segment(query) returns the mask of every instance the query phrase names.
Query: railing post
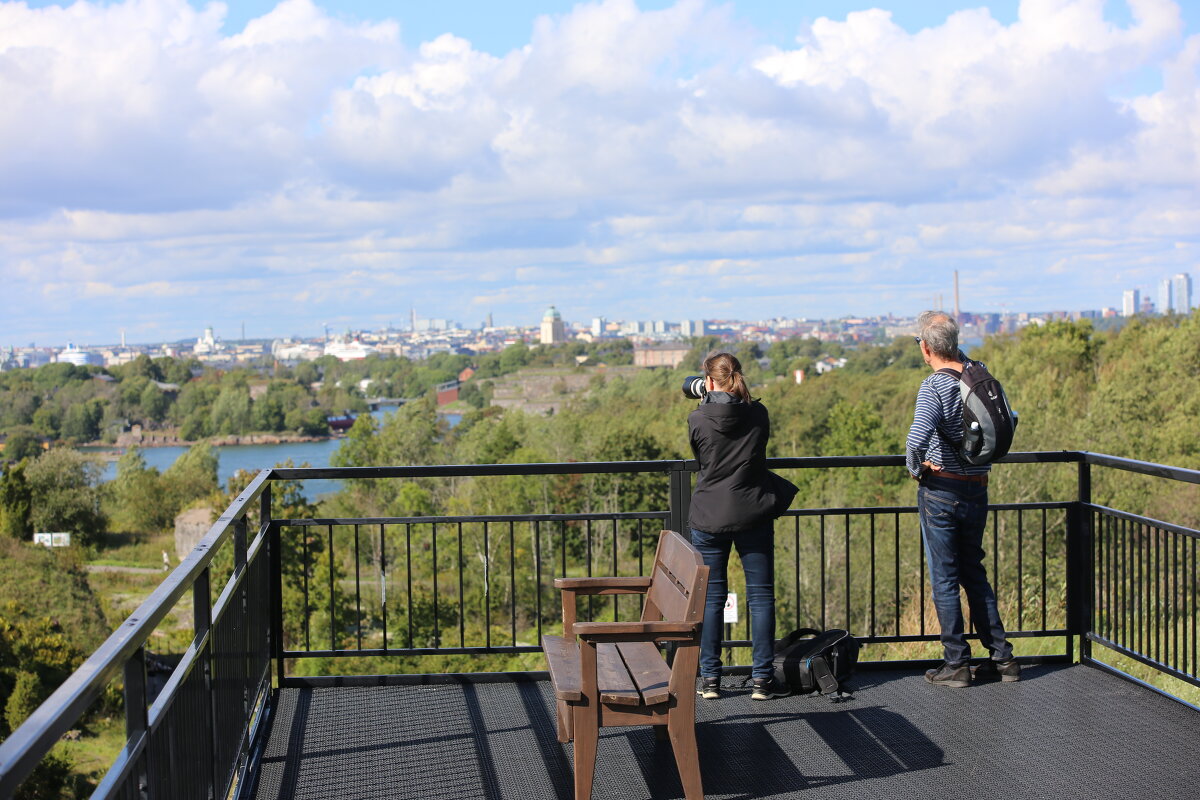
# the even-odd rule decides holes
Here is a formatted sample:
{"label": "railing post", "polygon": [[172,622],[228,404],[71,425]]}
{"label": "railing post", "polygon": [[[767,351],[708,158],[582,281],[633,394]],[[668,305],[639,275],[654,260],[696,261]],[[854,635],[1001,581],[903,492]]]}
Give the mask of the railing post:
{"label": "railing post", "polygon": [[[123,672],[124,684],[124,697],[127,743],[132,748],[143,737],[148,736],[147,687],[147,679],[144,647],[139,647],[125,663]],[[146,800],[149,795],[149,783],[146,769],[147,759],[145,748],[134,767],[139,798]]]}
{"label": "railing post", "polygon": [[218,746],[216,724],[216,698],[213,690],[212,669],[213,638],[212,633],[212,606],[210,581],[211,569],[207,567],[199,573],[193,586],[194,641],[203,643],[198,652],[196,669],[200,670],[203,681],[204,691],[207,701],[204,705],[205,716],[210,752],[210,762],[206,773],[209,784],[207,796],[213,799],[216,795],[216,790],[220,783],[217,760]]}
{"label": "railing post", "polygon": [[669,475],[670,479],[669,502],[670,506],[669,513],[668,528],[688,537],[687,522],[690,510],[690,497],[691,493],[690,476],[684,461],[671,462]]}
{"label": "railing post", "polygon": [[269,574],[268,578],[270,617],[270,657],[275,663],[276,686],[282,686],[285,676],[283,651],[284,653],[282,610],[282,542],[280,525],[272,518],[268,532],[269,560]]}
{"label": "railing post", "polygon": [[1091,660],[1091,648],[1088,636],[1092,629],[1092,594],[1094,590],[1091,570],[1092,552],[1092,492],[1090,464],[1084,454],[1078,463],[1077,486],[1077,501],[1068,509],[1067,544],[1067,616],[1068,630],[1067,657],[1073,657],[1073,636],[1079,636],[1080,658],[1082,664]]}

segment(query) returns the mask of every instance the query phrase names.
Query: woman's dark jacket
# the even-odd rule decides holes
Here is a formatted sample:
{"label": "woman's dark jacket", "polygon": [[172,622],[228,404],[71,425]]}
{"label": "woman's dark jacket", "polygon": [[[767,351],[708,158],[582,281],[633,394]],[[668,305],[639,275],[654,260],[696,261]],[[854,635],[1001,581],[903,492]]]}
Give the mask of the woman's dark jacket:
{"label": "woman's dark jacket", "polygon": [[715,391],[707,393],[701,405],[688,416],[690,444],[701,468],[690,504],[689,527],[711,533],[732,533],[749,529],[778,516],[788,508],[797,490],[790,482],[770,472],[766,467],[766,446],[769,436],[769,420],[766,408],[758,400],[747,403],[728,393]]}

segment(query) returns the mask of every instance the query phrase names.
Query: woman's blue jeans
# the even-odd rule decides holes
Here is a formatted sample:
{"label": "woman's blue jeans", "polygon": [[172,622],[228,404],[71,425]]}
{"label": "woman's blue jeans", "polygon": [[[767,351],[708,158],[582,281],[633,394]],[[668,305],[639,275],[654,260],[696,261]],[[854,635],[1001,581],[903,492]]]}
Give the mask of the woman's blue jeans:
{"label": "woman's blue jeans", "polygon": [[728,591],[727,570],[731,548],[736,547],[745,573],[747,601],[750,615],[752,648],[752,677],[765,677],[771,675],[775,635],[774,560],[773,553],[774,539],[772,522],[748,530],[729,534],[712,534],[695,529],[691,530],[692,543],[700,553],[709,570],[704,619],[701,638],[700,673],[701,677],[720,677],[722,667],[720,654],[723,626],[723,611]]}

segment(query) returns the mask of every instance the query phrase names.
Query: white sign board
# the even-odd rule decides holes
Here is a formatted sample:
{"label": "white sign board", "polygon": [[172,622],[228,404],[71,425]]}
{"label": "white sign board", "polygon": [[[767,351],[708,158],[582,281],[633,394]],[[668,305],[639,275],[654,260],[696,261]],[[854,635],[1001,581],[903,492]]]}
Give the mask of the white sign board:
{"label": "white sign board", "polygon": [[724,607],[724,615],[723,622],[729,624],[734,624],[738,622],[738,603],[736,593],[728,593]]}
{"label": "white sign board", "polygon": [[33,534],[33,540],[35,544],[40,544],[47,547],[66,547],[70,546],[70,538],[71,534],[68,532],[42,532]]}

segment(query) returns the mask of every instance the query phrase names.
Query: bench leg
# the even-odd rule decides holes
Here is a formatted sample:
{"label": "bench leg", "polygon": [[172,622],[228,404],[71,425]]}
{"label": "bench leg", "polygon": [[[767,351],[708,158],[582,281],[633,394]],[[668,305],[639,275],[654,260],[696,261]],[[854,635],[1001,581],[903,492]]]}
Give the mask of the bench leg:
{"label": "bench leg", "polygon": [[703,800],[703,792],[699,764],[697,742],[695,734],[695,724],[693,715],[671,713],[668,717],[668,731],[681,783],[684,789],[686,800]]}
{"label": "bench leg", "polygon": [[573,706],[574,766],[574,780],[575,800],[590,800],[593,785],[598,737],[598,708],[585,699],[583,703]]}
{"label": "bench leg", "polygon": [[572,740],[572,719],[573,715],[572,708],[564,700],[557,700],[556,705],[557,738],[560,743],[566,743]]}

